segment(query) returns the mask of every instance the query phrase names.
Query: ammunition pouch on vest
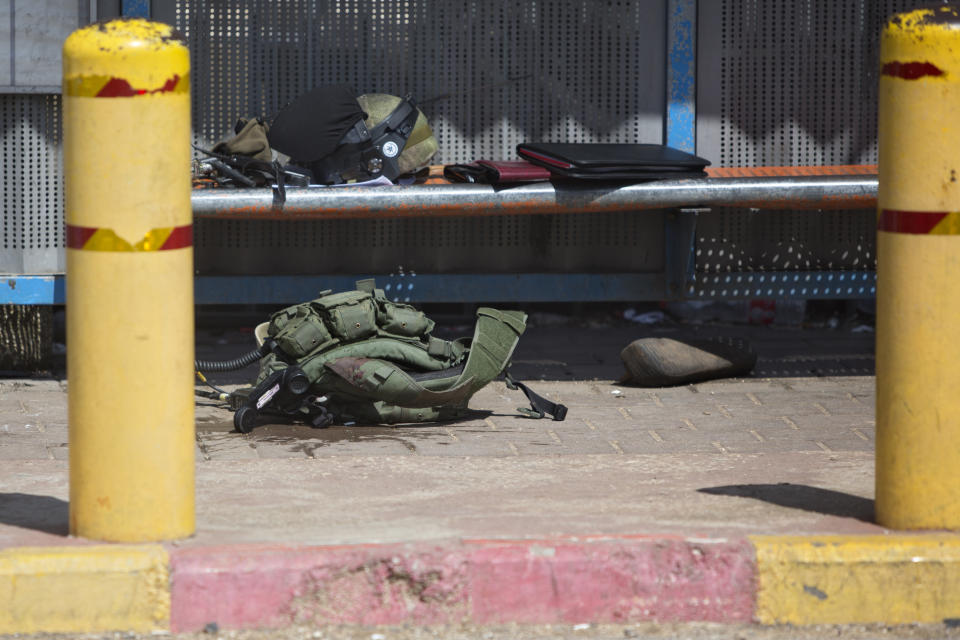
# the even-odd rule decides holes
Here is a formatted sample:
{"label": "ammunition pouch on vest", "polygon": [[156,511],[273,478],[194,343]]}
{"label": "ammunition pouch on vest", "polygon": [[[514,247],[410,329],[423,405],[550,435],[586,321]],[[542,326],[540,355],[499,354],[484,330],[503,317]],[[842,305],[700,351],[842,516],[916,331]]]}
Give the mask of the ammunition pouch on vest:
{"label": "ammunition pouch on vest", "polygon": [[[340,420],[370,423],[423,422],[462,416],[472,395],[503,373],[526,326],[526,314],[519,311],[503,311],[490,308],[478,308],[474,336],[448,341],[433,336],[434,322],[410,305],[390,301],[372,280],[357,282],[357,290],[333,294],[325,291],[316,299],[277,311],[257,332],[262,339],[275,341],[274,351],[261,360],[258,384],[277,378],[276,373],[292,365],[300,368],[310,382],[310,394],[320,402],[325,410]],[[544,417],[544,408],[557,419],[563,419],[566,409],[535,395],[540,405],[532,399],[535,417]],[[530,398],[531,391],[519,385]]]}

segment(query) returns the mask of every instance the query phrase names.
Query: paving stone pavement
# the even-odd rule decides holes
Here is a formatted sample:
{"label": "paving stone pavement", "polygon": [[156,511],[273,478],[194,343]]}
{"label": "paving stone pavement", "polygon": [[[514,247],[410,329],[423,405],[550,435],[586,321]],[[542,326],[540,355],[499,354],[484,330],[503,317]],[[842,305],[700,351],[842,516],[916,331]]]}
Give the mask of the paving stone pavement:
{"label": "paving stone pavement", "polygon": [[590,381],[553,381],[536,384],[537,390],[553,401],[567,404],[571,409],[565,422],[525,419],[514,411],[524,398],[498,381],[476,395],[471,406],[486,415],[443,425],[411,425],[392,427],[338,426],[320,430],[304,426],[265,425],[244,436],[233,432],[230,412],[206,404],[197,408],[198,450],[204,460],[387,454],[392,455],[515,456],[526,455],[700,453],[762,453],[766,451],[871,451],[873,446],[873,379],[868,377],[806,379],[775,379],[720,381],[669,389],[644,390]]}
{"label": "paving stone pavement", "polygon": [[[566,404],[570,410],[565,422],[526,419],[515,411],[526,399],[497,381],[480,391],[470,404],[477,416],[445,424],[384,426],[335,426],[325,429],[279,424],[264,425],[245,435],[233,431],[231,412],[209,400],[197,399],[197,461],[309,458],[344,455],[459,456],[513,456],[585,454],[629,455],[686,453],[739,454],[800,451],[871,452],[874,445],[873,335],[836,330],[741,326],[659,327],[608,326],[596,328],[568,326],[532,327],[520,342],[512,371],[549,399]],[[671,388],[644,389],[616,383],[623,370],[617,354],[632,340],[645,335],[718,335],[748,339],[760,355],[753,377],[713,381]],[[63,375],[46,378],[0,379],[0,460],[66,460],[68,439],[66,400],[67,383]],[[233,358],[253,346],[249,329],[234,328],[198,333],[197,356],[208,360]],[[234,388],[255,370],[222,375],[225,388]]]}

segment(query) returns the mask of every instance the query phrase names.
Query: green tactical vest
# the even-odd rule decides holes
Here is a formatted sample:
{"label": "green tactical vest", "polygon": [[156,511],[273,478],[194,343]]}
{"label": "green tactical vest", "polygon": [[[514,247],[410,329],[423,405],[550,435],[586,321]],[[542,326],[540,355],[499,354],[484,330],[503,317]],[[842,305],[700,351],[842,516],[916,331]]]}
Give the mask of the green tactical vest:
{"label": "green tactical vest", "polygon": [[278,311],[270,317],[266,332],[282,353],[271,353],[261,360],[258,382],[293,363],[299,366],[311,381],[311,393],[327,398],[323,405],[341,420],[368,423],[426,422],[464,416],[469,399],[481,388],[499,376],[507,366],[526,324],[527,315],[519,311],[502,311],[490,308],[478,308],[474,336],[450,341],[431,336],[435,323],[410,305],[389,301],[371,279],[357,282],[357,290],[338,293],[323,292],[319,298]]}

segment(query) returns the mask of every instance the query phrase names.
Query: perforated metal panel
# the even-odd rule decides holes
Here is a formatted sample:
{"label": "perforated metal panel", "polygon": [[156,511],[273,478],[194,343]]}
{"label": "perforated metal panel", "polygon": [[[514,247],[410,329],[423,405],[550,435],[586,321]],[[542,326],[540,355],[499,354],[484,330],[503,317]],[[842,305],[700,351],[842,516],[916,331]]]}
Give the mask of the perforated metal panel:
{"label": "perforated metal panel", "polygon": [[3,165],[0,246],[0,273],[35,274],[62,272],[64,267],[63,196],[61,146],[61,101],[58,95],[0,95],[0,159]]}
{"label": "perforated metal panel", "polygon": [[[698,61],[698,152],[720,166],[807,166],[876,163],[877,60],[879,31],[891,14],[915,6],[908,0],[724,0],[701,3]],[[744,270],[875,269],[875,217],[871,211],[837,212],[754,213],[742,210],[722,210],[700,217],[697,234],[697,270],[706,273]]]}
{"label": "perforated metal panel", "polygon": [[489,273],[516,272],[593,272],[605,270],[616,272],[657,271],[663,268],[663,216],[615,213],[592,216],[507,216],[488,218],[454,218],[411,220],[365,220],[276,222],[262,221],[197,220],[194,240],[205,249],[196,253],[196,266],[202,273],[285,274],[308,273],[393,273],[399,270],[436,273],[478,272]]}
{"label": "perforated metal panel", "polygon": [[699,147],[722,166],[875,164],[876,160],[876,98],[878,38],[881,27],[891,13],[917,5],[909,0],[723,0],[719,2],[702,2],[701,42],[715,50],[700,52],[702,86],[698,105],[701,115],[719,114],[719,144]]}
{"label": "perforated metal panel", "polygon": [[875,233],[876,217],[873,210],[814,212],[755,211],[732,209],[715,211],[701,216],[697,226],[696,255],[697,271],[709,273],[735,271],[770,270],[778,271],[835,270],[871,270],[875,268]]}
{"label": "perforated metal panel", "polygon": [[505,159],[515,157],[515,144],[531,140],[631,142],[661,140],[664,96],[664,1],[625,2],[617,0],[555,0],[535,3],[510,0],[305,0],[231,2],[208,0],[177,0],[175,14],[176,25],[188,38],[192,54],[194,123],[197,136],[210,142],[224,137],[239,116],[274,114],[280,106],[316,86],[345,82],[361,93],[411,94],[429,118],[441,146],[437,163],[469,161],[482,157]]}
{"label": "perforated metal panel", "polygon": [[0,203],[0,274],[43,274],[62,273],[65,265],[61,144],[61,100],[59,94],[61,75],[61,51],[65,37],[80,25],[89,23],[97,2],[86,0],[66,2],[62,0],[0,0],[0,159],[2,163]]}
{"label": "perforated metal panel", "polygon": [[[544,4],[511,0],[292,0],[248,3],[178,0],[175,13],[176,25],[187,37],[192,52],[194,128],[198,143],[209,144],[227,135],[238,116],[271,115],[287,102],[318,85],[346,82],[359,92],[411,93],[428,117],[441,148],[433,163],[466,162],[481,158],[512,159],[518,142],[536,140],[620,142],[659,142],[662,137],[664,93],[664,1],[656,0],[635,3],[612,0],[555,0]],[[655,212],[642,222],[629,216],[552,217],[456,220],[304,222],[279,225],[206,220],[196,226],[197,267],[204,273],[378,273],[404,267],[440,272],[657,270],[662,267],[662,219]]]}

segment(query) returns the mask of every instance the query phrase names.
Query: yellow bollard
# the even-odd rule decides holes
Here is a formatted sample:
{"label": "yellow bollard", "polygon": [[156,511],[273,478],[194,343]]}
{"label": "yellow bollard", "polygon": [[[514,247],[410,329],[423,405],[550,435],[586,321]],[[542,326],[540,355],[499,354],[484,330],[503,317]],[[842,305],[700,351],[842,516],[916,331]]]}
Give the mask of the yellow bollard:
{"label": "yellow bollard", "polygon": [[878,524],[897,529],[960,529],[960,269],[960,7],[945,5],[893,16],[882,32],[879,90],[879,184],[878,219],[876,513]]}
{"label": "yellow bollard", "polygon": [[194,532],[193,267],[190,156],[189,52],[170,26],[132,18],[91,25],[73,32],[63,44],[64,166],[67,252],[68,400],[70,477],[70,530],[73,535],[108,541],[151,541],[187,537]]}

